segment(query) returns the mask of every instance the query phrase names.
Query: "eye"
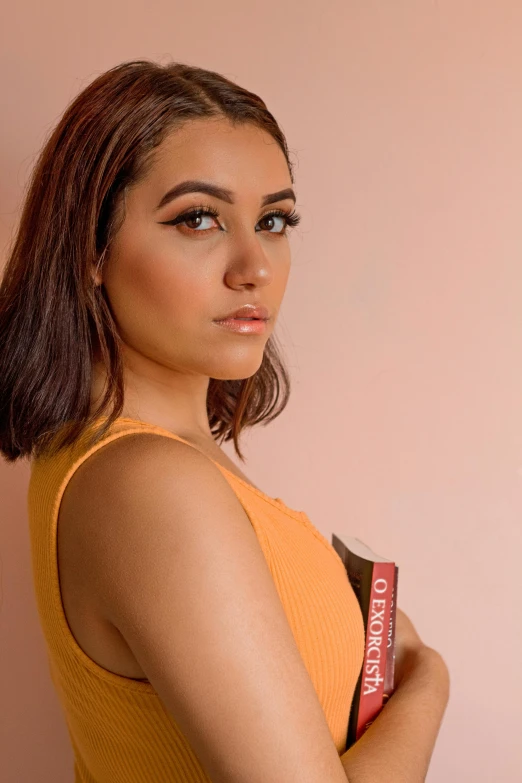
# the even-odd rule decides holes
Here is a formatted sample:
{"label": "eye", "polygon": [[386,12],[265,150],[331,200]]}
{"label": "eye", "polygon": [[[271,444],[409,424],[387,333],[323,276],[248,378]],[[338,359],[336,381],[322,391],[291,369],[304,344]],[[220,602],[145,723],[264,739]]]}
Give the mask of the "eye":
{"label": "eye", "polygon": [[269,233],[285,235],[287,232],[288,227],[294,227],[298,225],[302,217],[294,211],[290,212],[280,209],[278,210],[274,210],[264,215],[259,222],[260,224],[268,220],[272,225],[279,220],[283,222],[283,230],[277,231],[271,231],[269,228]]}
{"label": "eye", "polygon": [[[204,218],[216,218],[220,215],[216,209],[208,205],[202,205],[181,214],[171,221],[166,221],[162,224],[176,226],[186,224],[190,232],[204,233],[212,228],[204,226]],[[282,235],[286,235],[288,227],[293,227],[299,224],[301,217],[294,211],[290,212],[280,209],[265,214],[259,221],[258,225],[268,222],[269,224],[268,233]],[[282,230],[273,230],[275,224],[276,228],[282,224]]]}
{"label": "eye", "polygon": [[166,221],[165,224],[170,225],[187,224],[194,223],[197,225],[188,226],[189,230],[201,232],[203,230],[209,230],[208,227],[203,226],[201,230],[201,220],[208,217],[215,218],[219,215],[217,210],[210,206],[202,206],[190,210],[181,214],[171,221]]}

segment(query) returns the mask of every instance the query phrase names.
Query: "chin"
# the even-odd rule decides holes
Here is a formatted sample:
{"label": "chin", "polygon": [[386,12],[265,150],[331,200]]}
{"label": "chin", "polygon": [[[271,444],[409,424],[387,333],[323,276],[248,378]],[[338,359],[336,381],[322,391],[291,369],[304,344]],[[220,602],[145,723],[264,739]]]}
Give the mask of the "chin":
{"label": "chin", "polygon": [[211,372],[208,373],[211,378],[218,380],[242,380],[251,377],[259,370],[263,358],[261,353],[260,359],[253,361],[224,362],[218,367],[213,367]]}

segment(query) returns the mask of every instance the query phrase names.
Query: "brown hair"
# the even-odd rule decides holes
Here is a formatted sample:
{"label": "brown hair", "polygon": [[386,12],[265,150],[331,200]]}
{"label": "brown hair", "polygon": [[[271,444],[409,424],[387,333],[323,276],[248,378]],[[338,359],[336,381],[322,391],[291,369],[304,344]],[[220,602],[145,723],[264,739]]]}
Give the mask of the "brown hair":
{"label": "brown hair", "polygon": [[[92,269],[101,267],[105,255],[122,222],[125,190],[144,176],[154,150],[170,132],[189,119],[224,116],[234,123],[252,123],[271,134],[285,154],[293,184],[293,171],[284,134],[261,98],[217,73],[182,63],[158,64],[144,59],[122,63],[101,74],[71,102],[41,151],[30,180],[18,228],[8,258],[0,288],[0,451],[7,461],[50,454],[72,443],[112,405],[110,413],[91,441],[96,442],[122,412],[124,400],[123,368],[119,338],[104,287],[93,285]],[[244,461],[237,440],[242,429],[263,421],[267,423],[283,412],[290,394],[290,380],[272,335],[267,341],[261,365],[253,376],[240,380],[209,379],[207,410],[212,434],[226,441],[233,438],[236,454]],[[106,392],[97,409],[90,413],[91,380],[94,356],[100,356],[107,374]]]}

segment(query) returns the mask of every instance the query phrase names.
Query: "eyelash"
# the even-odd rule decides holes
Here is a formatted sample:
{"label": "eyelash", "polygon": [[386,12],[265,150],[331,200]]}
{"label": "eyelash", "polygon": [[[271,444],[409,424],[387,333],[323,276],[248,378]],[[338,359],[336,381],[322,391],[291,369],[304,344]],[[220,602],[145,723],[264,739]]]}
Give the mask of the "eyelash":
{"label": "eyelash", "polygon": [[[181,214],[171,221],[165,221],[165,224],[174,226],[190,219],[206,216],[219,217],[219,211],[210,205],[202,205]],[[276,209],[262,216],[261,221],[272,216],[284,217],[286,225],[284,231],[280,232],[276,232],[268,231],[271,233],[282,236],[286,235],[288,227],[292,228],[298,225],[301,219],[301,215],[294,210],[289,212],[282,209]],[[203,233],[205,232],[192,229],[196,233]]]}

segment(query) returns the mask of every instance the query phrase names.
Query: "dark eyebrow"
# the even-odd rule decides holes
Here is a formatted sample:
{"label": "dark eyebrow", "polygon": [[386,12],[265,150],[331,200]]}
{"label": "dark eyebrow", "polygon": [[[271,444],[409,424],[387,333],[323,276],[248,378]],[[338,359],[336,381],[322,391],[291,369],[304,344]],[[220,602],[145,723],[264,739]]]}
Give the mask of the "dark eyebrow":
{"label": "dark eyebrow", "polygon": [[[158,210],[179,196],[194,192],[204,193],[224,201],[231,204],[234,203],[232,191],[205,181],[195,180],[189,180],[180,183],[172,188],[164,195],[154,211]],[[292,188],[287,188],[280,191],[270,194],[265,195],[261,201],[261,207],[285,199],[291,199],[296,203],[296,196]]]}

